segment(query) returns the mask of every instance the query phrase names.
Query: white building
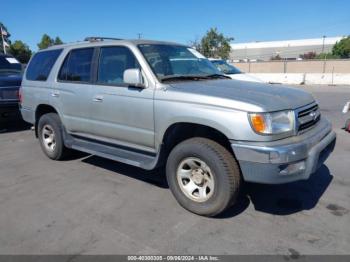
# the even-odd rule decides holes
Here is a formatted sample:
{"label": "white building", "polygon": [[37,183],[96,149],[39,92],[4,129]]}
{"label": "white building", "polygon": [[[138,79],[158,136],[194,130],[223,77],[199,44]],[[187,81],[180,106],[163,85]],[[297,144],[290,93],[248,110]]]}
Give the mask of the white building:
{"label": "white building", "polygon": [[315,52],[318,54],[324,52],[331,52],[332,48],[336,42],[342,39],[344,37],[326,37],[322,38],[307,39],[293,40],[276,41],[262,42],[238,43],[231,44],[230,60],[270,60],[271,57],[279,55],[280,57],[288,59],[296,59],[300,57],[300,55],[310,52]]}

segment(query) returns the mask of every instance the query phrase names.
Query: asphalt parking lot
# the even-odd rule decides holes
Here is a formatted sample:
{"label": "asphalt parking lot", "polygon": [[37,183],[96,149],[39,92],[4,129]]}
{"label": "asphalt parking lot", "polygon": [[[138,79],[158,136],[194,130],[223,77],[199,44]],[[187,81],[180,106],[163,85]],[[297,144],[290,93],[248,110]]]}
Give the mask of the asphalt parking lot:
{"label": "asphalt parking lot", "polygon": [[350,134],[341,129],[346,118],[341,112],[342,107],[350,98],[350,87],[324,86],[326,87],[301,87],[311,91],[319,102],[323,115],[329,118],[333,123],[338,139],[335,151],[320,170],[307,181],[275,186],[251,184],[246,186],[246,196],[242,196],[241,204],[232,208],[218,218],[205,218],[190,213],[179,206],[168,189],[162,173],[152,173],[98,157],[80,154],[69,160],[60,162],[50,161],[42,152],[32,130],[24,127],[0,128],[0,254],[283,254],[293,256],[301,254],[350,254]]}

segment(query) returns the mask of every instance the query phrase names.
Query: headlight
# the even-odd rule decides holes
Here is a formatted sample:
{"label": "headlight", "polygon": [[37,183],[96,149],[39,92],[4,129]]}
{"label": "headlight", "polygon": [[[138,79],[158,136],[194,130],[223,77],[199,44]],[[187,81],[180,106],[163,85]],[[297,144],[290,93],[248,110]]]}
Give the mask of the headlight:
{"label": "headlight", "polygon": [[295,124],[295,120],[294,111],[278,111],[280,112],[264,113],[248,113],[249,120],[254,131],[260,134],[264,134],[269,135],[285,133],[292,132],[294,129]]}

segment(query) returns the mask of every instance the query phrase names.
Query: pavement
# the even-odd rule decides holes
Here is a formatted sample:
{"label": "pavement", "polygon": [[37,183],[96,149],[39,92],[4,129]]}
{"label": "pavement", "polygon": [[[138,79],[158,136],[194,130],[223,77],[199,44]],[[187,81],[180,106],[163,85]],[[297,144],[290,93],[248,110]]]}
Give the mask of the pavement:
{"label": "pavement", "polygon": [[303,254],[350,254],[350,248],[350,153],[350,134],[341,129],[347,116],[341,114],[341,110],[346,101],[350,100],[350,87],[329,86],[302,87],[311,91],[319,102],[323,115],[332,121],[338,137],[335,151],[317,173],[306,181],[274,186],[269,185],[247,184],[239,204],[233,207],[217,218],[205,218],[190,213],[179,206],[167,186],[163,172],[149,172],[98,157],[84,154],[77,154],[69,160],[57,162],[48,159],[42,152],[32,130],[26,126],[0,127],[0,254],[281,254],[293,257]]}

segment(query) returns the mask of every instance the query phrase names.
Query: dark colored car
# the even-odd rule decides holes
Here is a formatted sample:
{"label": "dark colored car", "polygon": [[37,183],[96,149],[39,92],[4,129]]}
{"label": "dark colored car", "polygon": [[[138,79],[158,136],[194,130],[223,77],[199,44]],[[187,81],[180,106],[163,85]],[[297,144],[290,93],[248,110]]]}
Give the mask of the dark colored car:
{"label": "dark colored car", "polygon": [[21,84],[22,76],[22,65],[13,57],[9,55],[0,54],[0,123],[9,120],[16,119],[20,117],[19,106],[19,89]]}

